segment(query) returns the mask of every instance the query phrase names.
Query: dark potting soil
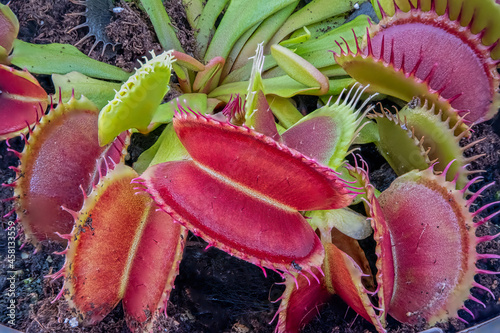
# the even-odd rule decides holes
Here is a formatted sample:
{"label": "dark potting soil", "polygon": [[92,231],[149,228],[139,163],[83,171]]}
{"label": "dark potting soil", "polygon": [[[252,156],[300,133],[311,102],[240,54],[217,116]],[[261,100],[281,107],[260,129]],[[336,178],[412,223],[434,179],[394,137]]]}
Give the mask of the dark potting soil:
{"label": "dark potting soil", "polygon": [[[177,279],[168,304],[167,317],[162,316],[155,327],[155,332],[273,332],[276,322],[269,324],[280,304],[271,302],[279,297],[283,290],[279,276],[268,270],[268,279],[263,276],[261,269],[213,248],[205,251],[206,242],[190,234]],[[7,239],[10,231],[4,229],[16,218],[14,214],[1,219],[0,239],[0,322],[24,332],[129,332],[123,318],[121,304],[99,324],[92,327],[75,327],[75,317],[64,300],[52,302],[62,286],[62,280],[53,281],[43,277],[60,269],[64,260],[63,256],[52,254],[63,249],[60,244],[46,242],[37,253],[31,245],[20,248],[23,241],[22,232],[15,245],[15,260],[9,261]],[[49,43],[54,42],[76,44],[87,34],[86,28],[68,31],[85,20],[83,16],[66,14],[84,12],[84,7],[65,0],[12,0],[11,7],[21,22],[20,39],[35,43]],[[147,16],[139,10],[134,1],[121,1],[114,4],[124,10],[113,14],[106,30],[109,39],[115,44],[114,49],[108,45],[104,52],[102,42],[89,55],[94,58],[130,70],[139,64],[135,61],[148,54],[149,50],[160,51],[160,47]],[[487,123],[476,127],[473,140],[486,138],[465,152],[470,156],[486,154],[470,164],[473,170],[485,170],[485,183],[496,180],[497,184],[484,191],[483,203],[499,200],[500,186],[499,162],[500,140]],[[339,298],[335,297],[319,311],[320,315],[304,328],[304,332],[375,332],[374,328],[349,309]],[[475,287],[472,294],[486,304],[486,308],[471,301],[465,302],[477,318],[473,321],[468,314],[460,314],[473,324],[497,316],[500,312],[500,277],[493,275],[478,275],[475,280],[492,290],[495,298]],[[372,182],[380,189],[386,188],[395,176],[391,169],[378,154],[373,146],[366,145],[361,152],[370,165]],[[185,15],[180,4],[181,0],[168,1],[169,15],[177,26],[185,51],[193,51],[192,34],[185,22]],[[16,174],[8,166],[17,166],[18,160],[14,153],[7,152],[6,142],[0,142],[0,183],[11,183]],[[424,326],[408,326],[389,320],[389,332],[419,332]],[[148,137],[135,137],[132,155],[136,157],[153,139],[153,134]],[[478,245],[478,253],[500,253],[500,240]],[[479,229],[478,236],[498,233],[499,217]],[[456,319],[440,325],[449,333],[463,329],[467,326]],[[477,267],[500,272],[500,260],[482,260]],[[94,42],[93,36],[77,45],[81,51],[88,54]],[[12,201],[0,201],[0,217],[12,210]],[[12,298],[15,302],[15,325],[9,325],[9,305]],[[20,138],[9,140],[13,148],[21,152],[24,144]],[[0,187],[0,199],[11,198],[13,189]],[[53,89],[47,77],[37,76],[48,91]],[[11,298],[11,288],[16,290]]]}

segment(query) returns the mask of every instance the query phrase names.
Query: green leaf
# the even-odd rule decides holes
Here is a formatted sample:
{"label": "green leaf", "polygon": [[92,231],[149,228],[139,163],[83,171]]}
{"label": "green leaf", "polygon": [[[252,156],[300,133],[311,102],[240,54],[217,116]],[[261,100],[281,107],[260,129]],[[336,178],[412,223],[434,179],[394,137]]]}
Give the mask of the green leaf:
{"label": "green leaf", "polygon": [[324,75],[331,78],[332,77],[342,77],[342,76],[346,77],[348,76],[344,69],[339,65],[335,64],[333,65],[332,65],[320,68],[319,69],[323,75]]}
{"label": "green leaf", "polygon": [[217,29],[205,55],[205,60],[207,61],[217,56],[227,57],[236,42],[247,30],[276,12],[294,2],[296,0],[276,0],[272,1],[266,0],[256,0],[252,1],[240,0],[232,0],[229,5]]}
{"label": "green leaf", "polygon": [[175,99],[168,102],[160,105],[157,109],[152,119],[149,129],[151,130],[162,124],[171,122],[175,112],[179,105],[186,109],[190,108],[191,109],[199,113],[203,113],[212,112],[208,108],[208,99],[206,94],[198,93],[193,93],[191,94],[184,94]]}
{"label": "green leaf", "polygon": [[226,77],[232,70],[234,62],[240,53],[245,44],[249,39],[250,37],[259,26],[260,23],[258,23],[245,32],[236,42],[230,52],[226,58],[226,61],[221,74],[222,79]]}
{"label": "green leaf", "polygon": [[115,91],[120,89],[121,84],[112,82],[95,79],[89,77],[78,72],[71,72],[65,75],[55,74],[52,75],[52,79],[56,93],[56,99],[59,99],[59,92],[61,92],[61,97],[63,101],[68,101],[74,93],[75,96],[83,95],[93,102],[97,107],[99,109],[103,108],[114,97]]}
{"label": "green leaf", "polygon": [[[291,97],[298,94],[313,95],[318,95],[320,92],[319,88],[314,88],[308,87],[298,82],[289,76],[287,75],[263,80],[265,95],[272,94],[284,97]],[[209,97],[218,97],[225,96],[227,97],[233,94],[238,94],[242,95],[247,93],[248,84],[247,80],[242,82],[236,82],[223,85],[218,87],[209,93]]]}
{"label": "green leaf", "polygon": [[296,31],[296,34],[294,34],[294,37],[289,37],[291,38],[282,41],[278,44],[273,44],[276,45],[286,46],[288,47],[291,45],[293,45],[304,42],[310,39],[311,37],[311,33],[308,28],[304,26],[302,29]]}
{"label": "green leaf", "polygon": [[226,6],[229,0],[208,0],[202,11],[196,26],[195,32],[196,44],[196,52],[200,58],[203,58],[205,54],[210,40],[214,33],[214,27],[217,19]]}
{"label": "green leaf", "polygon": [[263,43],[265,45],[290,15],[297,5],[299,1],[295,1],[267,18],[262,22],[245,45],[241,51],[233,65],[232,72],[236,69],[238,69],[248,63],[248,59],[254,54],[258,44]]}
{"label": "green leaf", "polygon": [[346,89],[351,86],[357,81],[351,78],[337,78],[339,79],[335,79],[329,80],[329,89],[326,95],[338,95],[345,89]]}
{"label": "green leaf", "polygon": [[204,65],[194,58],[184,53],[180,52],[174,50],[172,53],[176,60],[175,64],[180,66],[185,67],[185,68],[196,72],[201,71],[205,69]]}
{"label": "green leaf", "polygon": [[194,91],[198,92],[207,93],[217,86],[220,78],[221,72],[225,62],[224,58],[220,57],[215,58],[210,60],[206,65],[203,71],[198,72],[193,83],[192,87]]}
{"label": "green leaf", "polygon": [[[287,36],[296,30],[308,25],[312,24],[343,13],[351,11],[353,8],[353,0],[337,0],[333,1],[329,0],[314,0],[290,16],[269,42],[270,45],[277,44]],[[362,3],[368,0],[360,0],[356,3]]]}
{"label": "green leaf", "polygon": [[298,54],[317,68],[327,67],[336,64],[333,56],[330,51],[333,50],[337,52],[340,52],[336,43],[338,42],[342,45],[346,43],[340,38],[344,38],[352,51],[356,49],[356,43],[352,29],[358,37],[358,42],[360,42],[366,33],[366,29],[369,25],[368,16],[364,15],[360,15],[353,20],[345,24],[322,35],[315,39],[311,39],[303,43],[294,46],[296,55]]}
{"label": "green leaf", "polygon": [[[360,15],[353,20],[316,38],[308,40],[306,42],[293,45],[294,53],[300,56],[320,70],[325,67],[336,65],[334,58],[330,51],[333,49],[339,52],[338,47],[335,42],[338,41],[341,45],[345,44],[341,37],[345,39],[351,49],[355,49],[356,45],[352,29],[353,29],[358,37],[358,43],[362,40],[368,26],[368,16],[364,15]],[[224,79],[223,84],[240,81],[244,81],[249,80],[252,64],[248,62],[241,67],[233,71]],[[267,56],[264,63],[263,70],[263,77],[268,78],[285,75],[284,71],[276,67],[277,65],[276,60],[272,57]]]}
{"label": "green leaf", "polygon": [[[331,17],[330,17],[322,21],[312,24],[305,26],[310,33],[310,39],[316,38],[320,37],[326,33],[342,25],[346,20],[348,16],[346,13]],[[302,29],[298,29],[290,37],[291,40],[299,35],[303,34]],[[282,43],[279,44],[283,45]]]}
{"label": "green leaf", "polygon": [[287,129],[292,126],[303,118],[303,116],[297,109],[291,99],[285,98],[279,96],[273,95],[267,95],[266,98],[271,109],[273,113],[279,121],[279,124],[283,130],[283,133]]}
{"label": "green leaf", "polygon": [[187,93],[191,93],[192,91],[189,72],[187,68],[180,66],[177,62],[173,62],[175,63],[172,63],[172,68],[177,77],[177,82],[178,80],[179,87],[183,92]]}
{"label": "green leaf", "polygon": [[378,129],[377,124],[367,119],[364,119],[362,123],[362,128],[357,136],[354,141],[353,144],[365,144],[378,142],[380,139],[380,137]]}
{"label": "green leaf", "polygon": [[170,122],[164,130],[154,145],[142,153],[132,167],[140,174],[146,170],[150,166],[165,162],[179,160],[189,157],[189,155],[178,138],[173,128],[173,126]]}
{"label": "green leaf", "polygon": [[65,74],[76,71],[88,76],[96,78],[118,81],[126,81],[131,74],[117,67],[92,59],[81,52],[74,46],[67,44],[47,44],[41,45],[28,43],[20,40],[15,40],[13,52],[11,56],[11,63],[20,68],[26,68],[29,72],[39,74]]}

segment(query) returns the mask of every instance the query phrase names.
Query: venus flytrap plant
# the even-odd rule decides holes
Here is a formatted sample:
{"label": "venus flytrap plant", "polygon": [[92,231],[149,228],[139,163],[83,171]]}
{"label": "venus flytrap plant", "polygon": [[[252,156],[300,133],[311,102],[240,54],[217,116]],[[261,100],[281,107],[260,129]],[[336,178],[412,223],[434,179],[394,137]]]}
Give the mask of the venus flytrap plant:
{"label": "venus flytrap plant", "polygon": [[[244,127],[239,127],[218,121],[208,116],[203,116],[186,111],[182,111],[173,121],[178,136],[193,160],[164,163],[151,167],[141,176],[141,180],[160,207],[194,232],[199,234],[213,245],[260,266],[288,271],[293,269],[292,261],[307,271],[321,263],[322,250],[318,239],[297,210],[325,209],[345,206],[353,199],[332,170],[322,167],[299,153],[259,133]],[[288,235],[286,239],[275,238],[283,232],[284,222],[295,230],[294,235]],[[278,170],[297,169],[292,174],[298,176],[281,179]],[[320,187],[323,191],[308,190],[309,186]],[[307,199],[302,193],[309,193]],[[166,179],[160,175],[169,175]],[[213,193],[219,193],[214,199]],[[281,184],[279,191],[276,184]],[[255,173],[255,168],[261,172]],[[238,226],[233,225],[238,220]]]}
{"label": "venus flytrap plant", "polygon": [[[455,315],[469,296],[471,287],[487,288],[473,282],[475,273],[496,273],[474,268],[475,261],[499,256],[475,254],[475,244],[497,236],[475,237],[475,229],[498,214],[480,217],[494,202],[469,213],[471,205],[486,187],[473,194],[468,189],[478,178],[466,180],[468,173],[458,140],[467,134],[462,118],[439,111],[445,97],[434,99],[435,113],[410,106],[395,116],[374,114],[377,125],[366,120],[370,96],[357,106],[366,88],[353,86],[346,95],[345,86],[353,85],[354,79],[346,77],[350,65],[364,67],[377,46],[361,48],[359,38],[370,23],[363,16],[324,34],[309,30],[316,24],[320,27],[351,8],[347,1],[316,0],[296,11],[297,1],[255,2],[211,0],[204,8],[198,0],[185,3],[190,24],[199,27],[197,59],[178,50],[166,52],[147,61],[130,77],[104,69],[105,78],[125,82],[101,113],[97,127],[97,109],[83,98],[60,104],[36,125],[21,157],[15,196],[18,216],[39,241],[57,231],[68,241],[65,266],[51,277],[65,277],[62,293],[84,323],[96,324],[122,300],[128,326],[134,332],[148,331],[166,302],[178,269],[187,228],[214,246],[262,268],[268,268],[287,278],[279,314],[277,332],[296,332],[315,315],[315,308],[336,293],[380,332],[385,331],[387,313],[402,322],[413,323],[418,316],[432,323]],[[352,167],[345,163],[354,142],[376,142],[380,145],[388,137],[409,137],[402,127],[411,128],[428,160],[414,172],[410,163],[391,187],[381,194],[370,184],[366,165]],[[119,132],[133,128],[146,133],[164,123],[168,124],[156,143],[141,155],[133,170],[122,163],[127,134]],[[494,21],[483,27],[479,20],[489,17],[480,4],[472,21],[463,16],[452,25],[481,32],[490,53],[495,53]],[[340,95],[337,100],[303,117],[288,97],[298,94],[326,94]],[[440,68],[437,64],[428,81],[406,84],[407,72],[395,74],[409,98],[423,91],[422,96],[436,95],[427,88]],[[162,27],[163,7],[159,1],[142,1],[159,11],[150,16],[156,29],[167,29],[163,43],[174,43],[177,38],[172,27]],[[372,272],[357,239],[368,237],[373,229],[377,270]],[[353,62],[324,54],[334,43],[338,39],[340,50],[358,47]],[[177,76],[182,96],[160,105],[168,89],[172,69]],[[33,63],[26,50],[38,48],[20,42],[11,59]],[[67,140],[61,148],[71,163],[44,163],[49,157],[62,155],[53,146]],[[388,40],[384,35],[396,24],[385,17],[391,27],[368,28],[376,35],[369,41]],[[411,17],[435,16],[426,2],[411,10]],[[81,93],[87,92],[103,103],[103,98],[84,85],[90,79],[72,72],[82,82]],[[380,131],[357,141],[364,125]],[[364,216],[346,207],[362,201],[366,210]],[[83,146],[94,153],[85,156],[71,148]],[[372,90],[394,84],[376,79]],[[257,54],[248,62],[248,50],[259,43]],[[436,158],[446,166],[429,168],[430,159]],[[388,61],[393,61],[399,48],[391,45]],[[435,15],[457,17],[456,7],[449,5],[447,15]],[[426,62],[424,53],[413,53],[411,59]],[[476,121],[488,118],[492,112],[481,110]],[[396,159],[404,155],[395,149],[388,152]],[[440,262],[443,271],[436,270],[432,259]],[[393,77],[387,67],[378,74]],[[42,192],[40,183],[54,185]],[[456,256],[450,264],[443,253]],[[405,302],[409,294],[418,305]],[[48,46],[45,51],[53,52],[59,46]],[[224,11],[217,27],[214,20]],[[487,81],[497,82],[494,72]],[[50,205],[31,204],[36,200]],[[473,12],[465,6],[461,13]],[[42,177],[37,165],[47,173]],[[62,87],[62,94],[68,94],[68,88]],[[265,48],[272,53],[264,58]]]}
{"label": "venus flytrap plant", "polygon": [[67,248],[62,252],[67,256],[62,270],[50,276],[54,278],[65,277],[65,282],[56,300],[63,295],[71,306],[77,311],[80,320],[88,325],[100,322],[122,299],[127,325],[132,332],[148,332],[160,313],[166,310],[166,304],[176,276],[183,251],[187,230],[172,221],[168,215],[156,209],[150,198],[143,193],[136,194],[137,190],[131,182],[138,174],[132,169],[122,164],[118,164],[94,185],[92,192],[85,200],[79,212],[64,208],[74,217],[75,223],[72,232],[60,237],[68,240]]}
{"label": "venus flytrap plant", "polygon": [[[185,110],[179,104],[177,113],[173,120],[173,128],[184,148],[172,144],[172,140],[163,140],[169,147],[159,146],[149,168],[134,181],[148,186],[147,190],[164,211],[170,214],[175,222],[181,223],[208,240],[211,246],[217,246],[257,265],[275,270],[312,272],[313,267],[319,267],[323,258],[323,250],[318,238],[298,211],[306,209],[344,207],[352,200],[352,193],[334,171],[319,164],[260,133]],[[65,267],[52,277],[65,276],[65,285],[60,295],[65,294],[69,302],[90,323],[99,322],[122,298],[130,329],[140,331],[150,326],[151,321],[128,313],[129,298],[147,298],[136,309],[153,311],[158,298],[141,296],[140,290],[129,295],[128,275],[133,276],[136,263],[130,264],[130,260],[143,252],[135,244],[142,242],[144,224],[140,218],[144,197],[131,198],[129,192],[134,190],[130,183],[131,172],[119,165],[106,176],[86,199],[79,214],[67,208],[77,222],[71,234],[62,236],[69,240]],[[117,258],[115,267],[105,267],[107,253],[96,249],[112,246]],[[118,235],[109,224],[118,223],[123,230],[123,220],[130,224],[130,231]],[[130,95],[125,96],[118,93],[118,98],[124,97],[121,103],[127,103],[127,99],[140,92],[142,77],[136,81],[138,89],[130,90]],[[234,117],[241,102],[228,103],[226,114]],[[106,288],[89,283],[104,275],[107,282]],[[150,267],[147,276],[160,274],[165,268]],[[170,286],[176,274],[176,265],[168,272]],[[171,247],[166,234],[157,240]],[[295,229],[294,234],[285,236],[284,227]],[[278,167],[287,172],[280,172],[286,179],[276,179]],[[286,176],[289,168],[297,169],[294,177]],[[181,228],[167,219],[159,222],[158,227],[165,223]],[[168,161],[158,164],[153,160],[159,156]],[[163,134],[168,138],[172,127],[167,127]],[[115,181],[122,173],[128,181]],[[151,281],[136,282],[149,288]],[[171,252],[178,259],[183,250]],[[181,160],[185,150],[191,159]],[[288,190],[283,191],[283,182],[289,183]],[[139,280],[146,277],[142,274],[136,273]],[[105,294],[95,293],[96,287]],[[234,227],[234,221],[240,221],[238,226]],[[172,151],[167,156],[163,150]],[[109,191],[118,194],[110,196]],[[111,222],[106,216],[113,216]],[[135,328],[134,322],[141,323]],[[273,125],[274,119],[268,118]],[[263,168],[264,163],[271,164]]]}
{"label": "venus flytrap plant", "polygon": [[[310,254],[304,259],[295,255],[279,263],[280,251],[275,252],[271,241],[266,242],[266,246],[252,242],[248,228],[259,228],[260,216],[248,215],[242,216],[230,210],[229,216],[238,215],[234,220],[243,221],[248,217],[255,224],[245,229],[245,240],[227,229],[230,225],[220,213],[207,214],[202,212],[210,211],[215,212],[220,211],[218,196],[214,199],[213,194],[206,197],[203,190],[194,193],[205,199],[192,201],[193,189],[208,187],[211,193],[216,192],[226,201],[231,200],[231,207],[238,207],[241,194],[266,198],[263,185],[267,183],[259,173],[259,182],[242,176],[249,173],[244,171],[243,166],[256,170],[262,166],[261,162],[257,163],[260,167],[252,167],[253,163],[240,159],[244,151],[256,149],[257,145],[250,138],[262,138],[268,144],[273,142],[264,135],[221,122],[209,116],[201,116],[180,108],[180,114],[174,118],[174,128],[185,147],[193,160],[162,163],[149,168],[138,181],[148,187],[147,191],[163,209],[177,220],[208,240],[211,246],[217,246],[257,265],[287,271],[293,276],[293,272],[301,274],[299,279],[293,278],[289,282],[297,287],[310,278],[320,281],[327,281],[316,276],[315,271],[321,272],[318,265],[319,258]],[[327,243],[327,268],[323,267],[329,282],[315,292],[316,298],[308,298],[305,304],[316,304],[316,300],[324,300],[324,291],[337,290],[351,307],[375,325],[380,332],[384,331],[385,319],[393,286],[392,254],[389,244],[388,230],[381,209],[374,195],[375,191],[368,182],[366,177],[361,176],[361,181],[366,190],[367,203],[378,243],[376,252],[379,257],[377,280],[380,305],[373,305],[369,295],[374,292],[360,279],[367,274],[350,257],[361,251],[350,247],[350,255]],[[269,119],[269,106],[261,91],[265,89],[265,84],[260,75],[263,59],[261,52],[254,60],[254,69],[247,98],[245,121],[257,131],[284,142],[287,135],[293,139],[292,130],[303,122],[311,121],[314,115],[294,125],[279,135],[274,127],[265,124]],[[231,121],[241,123],[241,102],[236,101],[228,104],[225,114]],[[361,122],[357,114],[353,113],[352,123],[356,124],[349,132],[350,140],[340,144],[345,154],[357,133],[355,129]],[[302,318],[294,313],[281,320],[279,327],[287,327],[287,318]],[[210,137],[217,138],[221,148],[217,151],[213,145],[203,147],[213,141]],[[300,131],[295,136],[306,138],[312,131]],[[297,306],[290,300],[284,302],[284,307]],[[354,102],[362,94],[360,89],[353,97]],[[353,102],[344,102],[346,107],[352,108]],[[273,203],[279,206],[284,197]],[[286,245],[273,239],[281,248]],[[294,298],[293,293],[288,293],[286,297]],[[199,202],[205,202],[208,206],[200,206]],[[301,227],[303,237],[308,234]],[[291,324],[296,330],[301,325]],[[233,166],[234,162],[238,164],[238,171]],[[238,149],[230,149],[235,143]],[[230,155],[231,159],[225,159],[224,155]],[[250,204],[247,197],[245,208]],[[316,149],[322,150],[316,142]],[[265,169],[275,170],[276,166]],[[320,228],[325,235],[328,231]],[[261,156],[257,152],[251,156]],[[215,160],[209,156],[218,156]],[[250,211],[258,212],[261,208]],[[227,205],[224,210],[227,216]],[[331,144],[332,140],[324,140]],[[244,189],[243,193],[236,194]]]}
{"label": "venus flytrap plant", "polygon": [[[297,210],[327,209],[345,207],[352,199],[351,192],[334,171],[314,163],[307,157],[281,143],[267,102],[261,90],[266,88],[261,79],[260,71],[263,60],[262,49],[260,47],[254,59],[254,69],[243,113],[242,103],[238,97],[227,105],[223,113],[232,122],[249,124],[253,129],[243,126],[236,126],[207,115],[203,116],[180,107],[173,121],[174,129],[192,159],[185,161],[175,161],[163,163],[149,167],[139,180],[163,210],[172,215],[174,219],[205,238],[210,244],[260,266],[287,271],[300,267],[306,271],[318,266],[322,257],[318,240]],[[284,218],[288,227],[295,226],[296,234],[292,239],[288,236],[286,242],[277,238]],[[289,190],[283,189],[278,171],[291,168],[295,170],[285,180]],[[238,225],[243,228],[239,232],[234,225],[234,221],[239,221]],[[307,137],[306,133],[299,131],[295,135]],[[262,224],[267,225],[267,232],[262,231]],[[242,215],[239,206],[247,207]],[[309,186],[320,187],[321,191],[314,190]],[[309,200],[301,196],[309,192]],[[294,135],[287,134],[291,141]],[[219,193],[214,199],[213,193]],[[222,208],[226,213],[220,214]]]}
{"label": "venus flytrap plant", "polygon": [[[229,126],[208,117],[185,112],[174,117],[174,126],[181,141],[194,161],[173,161],[150,166],[140,178],[154,177],[158,170],[168,175],[170,182],[164,183],[156,180],[147,184],[155,186],[174,184],[169,190],[176,192],[176,200],[163,205],[159,196],[154,197],[162,208],[173,216],[175,220],[193,229],[194,233],[204,235],[211,243],[258,265],[288,271],[298,268],[308,271],[322,262],[322,250],[319,240],[298,211],[301,207],[293,208],[294,204],[304,204],[305,197],[296,198],[294,181],[304,187],[302,196],[307,193],[311,208],[329,208],[346,206],[352,199],[351,193],[333,171],[310,162],[307,158],[260,134],[247,129]],[[87,249],[98,247],[105,232],[93,224],[91,230],[93,235],[99,232],[98,238],[88,238],[86,233],[82,234],[82,229],[89,219],[103,225],[110,224],[99,217],[102,213],[104,219],[109,213],[106,188],[115,186],[113,181],[110,185],[96,187],[85,201],[80,214],[66,208],[78,221],[72,233],[63,237],[71,240],[65,268],[53,277],[66,276],[63,293],[68,294],[68,300],[86,319],[89,324],[100,321],[122,297],[126,308],[128,296],[124,290],[129,270],[105,273],[108,281],[116,280],[120,287],[109,286],[103,290],[108,296],[102,297],[92,292],[94,286],[81,282],[87,279],[94,280],[92,270],[79,271],[78,267],[88,267],[91,256],[85,254]],[[252,228],[260,228],[261,223],[270,223],[258,212],[267,212],[274,216],[275,230],[268,231],[258,237],[268,237],[269,241],[276,238],[276,232],[282,233],[281,221],[286,220],[288,225],[293,224],[300,230],[296,235],[297,240],[285,239],[264,247],[255,239],[232,232],[220,232],[221,228],[232,220],[223,218],[221,214],[210,214],[198,204],[192,205],[193,193],[192,184],[188,179],[196,182],[202,180],[203,185],[225,192],[237,191],[226,199],[233,200],[236,207],[243,204],[262,208],[248,210],[247,214],[240,216],[252,222]],[[252,156],[264,153],[260,161],[254,160],[260,168],[263,161],[274,161],[283,167],[282,162],[306,172],[296,172],[298,179],[286,178],[290,185],[291,196],[272,189],[267,183],[275,176],[270,174],[267,178],[260,171],[258,176],[262,178],[264,187],[242,191],[231,185],[240,182],[246,187],[253,184],[252,178],[246,180],[240,166],[253,167],[237,161],[240,170],[234,173],[225,156],[232,159],[232,153],[245,155],[245,149]],[[134,75],[116,95],[116,101],[103,109],[99,128],[107,128],[119,119],[123,112],[128,116],[130,100],[145,99],[143,82],[155,81],[154,75],[161,77],[164,73],[157,73],[152,65],[153,59],[136,72],[142,75]],[[138,206],[125,200],[127,190],[121,185],[118,193],[125,195],[110,199],[113,207]],[[215,161],[204,153],[209,151],[200,145],[204,142],[211,145],[215,142],[209,138],[224,142],[219,153],[213,147],[209,150],[218,157]],[[116,261],[117,265],[124,265],[128,251],[117,246],[114,251],[121,259]],[[311,198],[308,189],[312,185],[324,188],[317,198]],[[200,221],[192,220],[190,215],[197,206],[205,217]],[[136,218],[126,217],[116,219],[117,214],[112,214],[116,223],[125,220],[132,224],[140,221]],[[161,98],[150,98],[150,118]],[[161,155],[165,147],[160,146],[155,155],[168,160],[173,155]],[[123,128],[136,126],[137,119],[132,116]],[[100,266],[102,261],[96,260],[96,271],[107,272],[105,268]],[[123,241],[123,235],[119,241],[126,248],[137,242]],[[213,205],[223,203],[222,200],[200,200]],[[216,173],[212,176],[204,173],[214,167]],[[204,196],[203,187],[194,186],[200,190],[198,196]],[[163,97],[163,91],[159,87],[157,97]],[[189,189],[189,196],[183,195],[183,189]],[[178,150],[169,143],[168,150]],[[141,237],[141,232],[136,232],[134,238]],[[174,178],[179,176],[182,182],[177,183]],[[235,103],[230,103],[227,107],[233,107]],[[228,135],[226,141],[220,138]],[[135,326],[129,320],[129,327]],[[300,249],[295,247],[304,243]],[[144,125],[151,121],[147,118]],[[174,169],[165,171],[165,167]],[[287,250],[282,249],[288,243]],[[274,124],[272,116],[269,121]],[[276,169],[270,165],[269,170]],[[141,323],[139,329],[145,328]]]}
{"label": "venus flytrap plant", "polygon": [[[317,265],[319,258],[306,261],[299,256],[290,257],[280,264],[274,258],[283,256],[282,251],[287,244],[295,242],[288,237],[285,245],[276,238],[264,240],[266,245],[253,241],[252,235],[258,234],[260,242],[266,234],[275,234],[269,231],[272,225],[267,224],[266,233],[251,230],[259,227],[262,216],[250,214],[260,212],[262,208],[246,210],[243,216],[237,208],[245,201],[244,207],[250,207],[250,198],[243,199],[245,194],[265,198],[278,206],[285,200],[285,205],[289,207],[288,198],[271,190],[268,186],[265,170],[276,170],[278,165],[283,168],[284,161],[278,152],[286,147],[282,145],[278,151],[274,152],[270,149],[264,156],[264,160],[255,160],[265,152],[258,147],[264,143],[270,145],[274,140],[281,140],[286,134],[290,141],[300,141],[300,135],[306,140],[311,131],[284,132],[280,138],[275,127],[265,124],[266,120],[275,123],[269,116],[269,107],[262,93],[265,86],[261,78],[260,73],[263,57],[260,48],[254,59],[254,70],[251,78],[245,106],[246,114],[243,119],[241,102],[237,100],[229,103],[226,108],[232,108],[224,113],[231,122],[241,123],[242,119],[258,132],[220,122],[209,116],[203,117],[181,109],[181,114],[174,118],[174,126],[181,141],[194,161],[167,162],[148,168],[138,181],[145,185],[150,194],[164,210],[196,233],[209,240],[210,246],[215,246],[257,265],[292,272],[297,272],[303,276],[313,276],[318,280],[313,271],[322,272]],[[351,110],[363,90],[359,89],[350,101],[342,105],[336,104],[331,107],[339,112],[352,113],[353,119],[353,127],[350,131],[351,141],[356,135],[355,126],[357,114]],[[241,238],[233,227],[235,221],[243,221],[245,238]],[[286,224],[296,223],[294,230],[301,230],[304,243],[305,229],[297,229],[298,225],[290,216]],[[250,175],[250,170],[257,170],[258,182],[244,175]],[[225,214],[206,213],[210,211],[218,212],[223,201]],[[271,216],[280,217],[266,208],[269,224]],[[310,143],[320,150],[325,148],[315,142]],[[242,159],[247,155],[253,158],[243,163]],[[268,167],[262,168],[264,163],[278,163]],[[294,246],[295,252],[299,250],[297,242]],[[366,316],[377,318],[371,309],[373,313]],[[245,223],[247,217],[254,222]],[[265,139],[261,144],[257,138]],[[286,182],[291,182],[293,178],[288,178]],[[265,157],[269,153],[273,158]],[[211,190],[206,193],[206,186]],[[215,198],[212,193],[219,193]],[[346,282],[340,278],[339,283]],[[277,251],[276,243],[281,250]],[[231,149],[232,145],[239,149]],[[362,253],[359,248],[355,252]],[[254,141],[249,139],[255,136]],[[323,140],[329,142],[336,140]]]}

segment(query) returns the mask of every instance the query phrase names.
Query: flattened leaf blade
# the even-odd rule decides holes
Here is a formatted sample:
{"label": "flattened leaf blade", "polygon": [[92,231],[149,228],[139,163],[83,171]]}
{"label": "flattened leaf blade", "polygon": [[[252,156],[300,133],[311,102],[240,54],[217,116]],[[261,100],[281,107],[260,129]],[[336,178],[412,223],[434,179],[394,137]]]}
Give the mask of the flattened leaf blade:
{"label": "flattened leaf blade", "polygon": [[[31,73],[42,74],[66,74],[73,71],[77,71],[85,75],[96,78],[119,81],[125,81],[131,75],[120,68],[95,60],[85,55],[72,45],[55,43],[42,45],[29,43],[16,39],[14,42],[14,49],[10,58],[12,64],[22,68],[27,68]],[[44,58],[44,62],[39,60]]]}

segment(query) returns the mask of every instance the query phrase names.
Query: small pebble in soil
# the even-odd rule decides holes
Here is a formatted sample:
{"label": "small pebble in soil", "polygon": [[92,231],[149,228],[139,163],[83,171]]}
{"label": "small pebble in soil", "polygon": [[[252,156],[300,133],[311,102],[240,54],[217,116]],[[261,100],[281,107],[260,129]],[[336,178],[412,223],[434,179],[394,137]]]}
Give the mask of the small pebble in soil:
{"label": "small pebble in soil", "polygon": [[77,327],[78,327],[78,321],[76,317],[72,317],[71,319],[66,318],[64,321],[65,324],[69,323],[70,327],[74,328]]}
{"label": "small pebble in soil", "polygon": [[234,332],[241,333],[247,333],[251,330],[249,328],[244,325],[243,325],[239,323],[235,323],[232,328],[233,333]]}

